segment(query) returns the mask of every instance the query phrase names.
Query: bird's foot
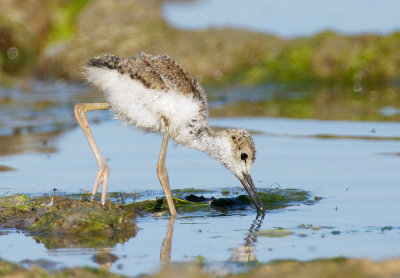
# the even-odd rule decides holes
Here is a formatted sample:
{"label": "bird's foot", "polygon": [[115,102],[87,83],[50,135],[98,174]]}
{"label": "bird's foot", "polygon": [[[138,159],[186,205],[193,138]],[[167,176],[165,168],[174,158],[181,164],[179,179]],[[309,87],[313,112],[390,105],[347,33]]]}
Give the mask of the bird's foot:
{"label": "bird's foot", "polygon": [[99,167],[95,182],[93,187],[91,201],[93,201],[96,194],[100,186],[101,184],[102,186],[101,204],[104,205],[106,200],[106,196],[108,184],[109,174],[110,171],[108,166],[105,163]]}

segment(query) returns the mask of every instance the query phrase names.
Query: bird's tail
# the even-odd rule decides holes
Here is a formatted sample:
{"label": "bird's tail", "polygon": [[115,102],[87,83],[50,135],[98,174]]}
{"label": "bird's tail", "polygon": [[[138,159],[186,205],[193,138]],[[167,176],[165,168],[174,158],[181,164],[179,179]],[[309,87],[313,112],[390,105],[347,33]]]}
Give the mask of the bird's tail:
{"label": "bird's tail", "polygon": [[89,58],[87,65],[89,67],[107,68],[110,69],[116,69],[119,64],[121,59],[119,56],[111,54],[103,54],[105,55],[93,57]]}

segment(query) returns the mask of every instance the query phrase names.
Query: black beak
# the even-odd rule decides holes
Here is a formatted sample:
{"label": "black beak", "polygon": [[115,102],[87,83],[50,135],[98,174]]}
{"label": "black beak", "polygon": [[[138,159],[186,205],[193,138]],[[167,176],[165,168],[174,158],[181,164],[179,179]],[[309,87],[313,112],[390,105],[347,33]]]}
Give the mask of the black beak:
{"label": "black beak", "polygon": [[257,192],[256,188],[252,179],[251,176],[244,173],[243,174],[244,179],[240,179],[240,180],[249,196],[256,207],[258,211],[262,211],[262,213],[265,209],[265,208],[261,199]]}

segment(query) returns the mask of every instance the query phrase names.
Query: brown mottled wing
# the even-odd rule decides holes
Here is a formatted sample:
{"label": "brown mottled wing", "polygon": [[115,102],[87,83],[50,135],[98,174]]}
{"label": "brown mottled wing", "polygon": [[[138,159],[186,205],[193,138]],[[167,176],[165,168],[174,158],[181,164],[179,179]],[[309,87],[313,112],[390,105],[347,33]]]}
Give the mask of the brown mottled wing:
{"label": "brown mottled wing", "polygon": [[121,58],[118,56],[110,54],[106,54],[102,56],[90,58],[88,62],[88,67],[100,67],[117,70],[122,74],[127,75],[131,78],[142,83],[144,87],[157,90],[168,91],[171,89],[181,93],[187,96],[192,96],[202,101],[203,103],[203,109],[207,110],[206,99],[202,89],[189,73],[185,72],[182,67],[167,55],[157,56],[153,56],[142,53],[138,53],[134,58]]}
{"label": "brown mottled wing", "polygon": [[168,88],[164,82],[161,77],[152,67],[148,62],[149,56],[142,53],[139,53],[136,57],[132,58],[121,58],[118,56],[110,54],[106,54],[102,56],[94,57],[90,58],[87,65],[90,67],[95,67],[106,68],[116,70],[120,73],[124,75],[128,75],[129,77],[142,83],[143,86],[150,89],[161,90],[168,91]]}
{"label": "brown mottled wing", "polygon": [[119,56],[111,54],[105,54],[102,56],[98,56],[89,58],[87,65],[89,67],[95,67],[112,69],[116,69],[119,64],[121,60],[121,59]]}
{"label": "brown mottled wing", "polygon": [[148,60],[152,67],[162,78],[166,84],[170,89],[174,89],[179,92],[187,96],[193,95],[196,99],[204,99],[204,95],[201,88],[196,81],[190,74],[183,70],[181,66],[167,55],[163,55],[161,56],[156,56],[152,57]]}
{"label": "brown mottled wing", "polygon": [[123,59],[117,68],[120,73],[129,75],[133,79],[137,80],[143,84],[146,88],[158,90],[168,91],[168,88],[162,79],[159,73],[157,73],[149,63],[149,56],[141,53],[139,53],[136,57],[128,59]]}

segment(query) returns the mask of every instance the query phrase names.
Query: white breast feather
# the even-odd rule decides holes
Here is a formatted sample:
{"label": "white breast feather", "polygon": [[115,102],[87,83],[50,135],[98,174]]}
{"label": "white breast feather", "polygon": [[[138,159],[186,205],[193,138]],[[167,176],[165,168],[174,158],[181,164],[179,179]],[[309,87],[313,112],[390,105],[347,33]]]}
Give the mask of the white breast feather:
{"label": "white breast feather", "polygon": [[[128,75],[123,75],[114,70],[99,68],[88,68],[86,72],[88,81],[93,83],[100,87],[104,92],[107,100],[115,111],[117,118],[123,120],[126,124],[133,125],[153,131],[158,132],[165,132],[161,117],[163,116],[167,118],[169,122],[169,135],[178,142],[186,141],[188,136],[184,130],[187,122],[198,117],[200,109],[200,102],[193,98],[170,90],[168,92],[149,89],[145,88],[139,81],[133,80]],[[176,137],[179,133],[179,138]]]}

